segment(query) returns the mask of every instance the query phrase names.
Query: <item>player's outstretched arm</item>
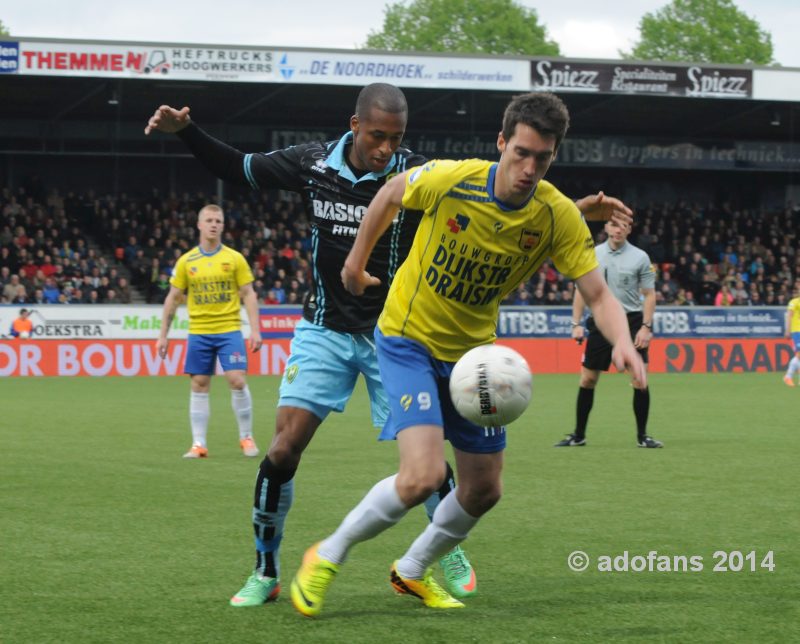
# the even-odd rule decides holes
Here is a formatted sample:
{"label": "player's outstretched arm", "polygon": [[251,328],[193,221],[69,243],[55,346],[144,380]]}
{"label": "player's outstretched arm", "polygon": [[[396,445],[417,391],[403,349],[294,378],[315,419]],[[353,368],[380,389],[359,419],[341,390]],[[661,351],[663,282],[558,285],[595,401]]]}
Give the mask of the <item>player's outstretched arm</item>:
{"label": "player's outstretched arm", "polygon": [[345,261],[341,274],[342,282],[346,290],[355,295],[362,295],[366,287],[380,285],[380,279],[369,274],[366,270],[367,263],[377,241],[386,230],[402,206],[402,200],[405,189],[406,172],[390,179],[377,193],[371,202],[362,220],[353,246]]}
{"label": "player's outstretched arm", "polygon": [[621,225],[631,226],[633,222],[633,211],[619,199],[605,195],[602,191],[594,195],[589,195],[577,200],[575,203],[587,221],[605,221],[612,220]]}
{"label": "player's outstretched arm", "polygon": [[161,105],[150,118],[144,130],[145,135],[149,135],[152,131],[157,130],[167,133],[175,133],[185,128],[191,123],[191,119],[189,115],[190,109],[187,105],[179,110],[167,105]]}
{"label": "player's outstretched arm", "polygon": [[627,318],[621,304],[614,296],[603,278],[599,268],[596,268],[576,280],[576,284],[585,301],[590,308],[597,327],[608,341],[613,345],[612,360],[616,368],[620,371],[627,371],[633,380],[639,382],[643,388],[647,386],[647,376],[644,364],[632,342]]}
{"label": "player's outstretched arm", "polygon": [[245,154],[239,150],[211,136],[195,124],[189,116],[189,106],[178,110],[167,105],[163,105],[158,108],[150,119],[144,131],[147,136],[154,130],[176,134],[188,148],[192,154],[216,176],[221,179],[246,186],[255,187],[248,179],[243,166]]}

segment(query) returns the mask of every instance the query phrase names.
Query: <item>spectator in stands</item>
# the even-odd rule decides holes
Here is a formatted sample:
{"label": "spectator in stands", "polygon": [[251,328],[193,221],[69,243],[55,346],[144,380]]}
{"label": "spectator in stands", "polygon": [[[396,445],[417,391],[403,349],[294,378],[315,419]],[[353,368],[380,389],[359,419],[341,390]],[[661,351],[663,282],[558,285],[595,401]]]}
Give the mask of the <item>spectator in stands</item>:
{"label": "spectator in stands", "polygon": [[747,304],[749,296],[743,280],[739,279],[735,283],[732,289],[731,288],[731,293],[734,298],[736,304]]}
{"label": "spectator in stands", "polygon": [[687,296],[687,291],[683,288],[679,288],[672,303],[673,305],[678,306],[683,306],[689,304]]}
{"label": "spectator in stands", "polygon": [[660,281],[661,286],[660,291],[664,297],[665,301],[669,302],[674,300],[679,287],[677,280],[673,279],[671,271],[667,268],[662,271]]}
{"label": "spectator in stands", "polygon": [[52,257],[48,254],[43,255],[43,260],[40,265],[40,269],[45,277],[45,278],[50,277],[55,274],[56,270],[56,266],[52,262]]}
{"label": "spectator in stands", "polygon": [[511,304],[519,306],[524,305],[531,305],[531,297],[529,292],[526,287],[526,283],[521,283],[518,287],[515,293],[513,294]]}
{"label": "spectator in stands", "polygon": [[128,238],[128,242],[124,249],[124,257],[126,264],[132,264],[139,256],[140,251],[142,251],[141,247],[138,242],[135,235],[130,235]]}
{"label": "spectator in stands", "polygon": [[45,303],[57,303],[61,291],[55,281],[52,277],[46,278],[42,289]]}
{"label": "spectator in stands", "polygon": [[531,298],[531,305],[545,305],[545,294],[543,285],[540,282],[534,289],[533,294]]}
{"label": "spectator in stands", "polygon": [[29,299],[26,288],[25,286],[20,284],[16,287],[16,291],[13,297],[8,301],[12,304],[29,304]]}
{"label": "spectator in stands", "polygon": [[117,299],[120,303],[125,304],[130,304],[132,300],[131,290],[128,284],[128,280],[124,277],[119,277],[117,281],[116,294],[117,292]]}
{"label": "spectator in stands", "polygon": [[19,270],[19,274],[22,279],[29,281],[34,279],[39,268],[34,262],[33,257],[26,254],[25,261],[23,265]]}
{"label": "spectator in stands", "polygon": [[5,266],[9,268],[10,272],[15,273],[18,265],[15,253],[12,253],[11,247],[4,245],[0,248],[0,266]]}
{"label": "spectator in stands", "polygon": [[730,306],[734,304],[735,298],[731,292],[730,287],[726,284],[722,284],[714,299],[714,306]]}
{"label": "spectator in stands", "polygon": [[169,276],[165,271],[160,271],[157,278],[151,285],[150,292],[148,298],[148,303],[163,303],[170,289]]}
{"label": "spectator in stands", "polygon": [[98,292],[99,297],[101,301],[105,302],[108,296],[108,291],[112,289],[108,276],[103,276],[99,278],[99,283],[96,289]]}
{"label": "spectator in stands", "polygon": [[272,291],[279,304],[283,304],[286,303],[287,296],[285,291],[283,287],[282,281],[278,279],[273,282]]}

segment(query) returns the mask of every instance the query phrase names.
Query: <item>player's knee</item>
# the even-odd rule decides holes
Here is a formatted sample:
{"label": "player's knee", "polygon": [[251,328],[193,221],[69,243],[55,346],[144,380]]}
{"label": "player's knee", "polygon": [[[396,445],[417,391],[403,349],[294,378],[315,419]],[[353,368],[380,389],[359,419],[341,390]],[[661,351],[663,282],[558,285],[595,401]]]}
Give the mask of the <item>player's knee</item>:
{"label": "player's knee", "polygon": [[469,514],[476,517],[482,516],[494,507],[499,501],[502,496],[502,486],[500,481],[496,481],[465,489],[459,499],[464,510]]}
{"label": "player's knee", "polygon": [[235,374],[228,377],[228,381],[230,389],[235,390],[241,390],[245,388],[246,384],[246,379],[244,375]]}
{"label": "player's knee", "polygon": [[439,468],[415,468],[400,472],[396,480],[396,485],[399,495],[404,502],[416,504],[421,503],[428,499],[431,495],[439,490],[445,478],[445,468],[443,462]]}
{"label": "player's knee", "polygon": [[272,443],[268,451],[269,460],[277,467],[281,469],[295,469],[298,467],[302,454],[304,446],[291,439],[291,434],[286,433],[282,434],[278,433],[274,438]]}
{"label": "player's knee", "polygon": [[581,388],[595,388],[598,382],[599,378],[598,376],[592,373],[585,373],[581,375],[580,384]]}
{"label": "player's knee", "polygon": [[204,375],[198,375],[196,374],[191,376],[191,391],[195,393],[208,393],[210,390],[211,379],[210,376]]}
{"label": "player's knee", "polygon": [[271,461],[278,467],[282,469],[296,469],[299,465],[302,454],[302,451],[298,451],[291,446],[285,445],[281,445],[271,447],[268,454]]}

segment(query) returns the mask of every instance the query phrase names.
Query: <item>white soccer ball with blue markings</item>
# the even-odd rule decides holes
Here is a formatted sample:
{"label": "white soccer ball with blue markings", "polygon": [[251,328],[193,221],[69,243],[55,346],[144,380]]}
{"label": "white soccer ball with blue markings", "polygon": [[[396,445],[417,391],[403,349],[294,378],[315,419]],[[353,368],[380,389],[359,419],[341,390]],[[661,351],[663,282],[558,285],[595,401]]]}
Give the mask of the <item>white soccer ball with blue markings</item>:
{"label": "white soccer ball with blue markings", "polygon": [[521,416],[530,403],[532,392],[532,375],[526,360],[517,352],[509,347],[495,344],[476,347],[464,354],[454,367],[450,377],[449,389],[452,401],[459,414],[475,424],[486,427],[503,426],[509,424]]}

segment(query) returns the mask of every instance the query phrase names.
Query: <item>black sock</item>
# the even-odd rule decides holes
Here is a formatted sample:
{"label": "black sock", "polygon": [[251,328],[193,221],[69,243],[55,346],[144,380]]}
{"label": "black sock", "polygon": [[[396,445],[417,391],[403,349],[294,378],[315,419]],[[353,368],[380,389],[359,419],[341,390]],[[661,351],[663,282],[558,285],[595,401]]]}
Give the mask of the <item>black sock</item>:
{"label": "black sock", "polygon": [[633,404],[633,408],[635,416],[637,428],[637,436],[640,440],[646,435],[646,431],[649,414],[650,400],[649,388],[644,389],[634,389]]}
{"label": "black sock", "polygon": [[[275,535],[275,517],[280,505],[282,486],[292,480],[296,472],[296,468],[285,470],[277,468],[266,456],[260,465],[254,492],[253,525],[255,537],[263,543],[272,542],[277,538],[279,542],[282,535]],[[273,577],[278,577],[278,563],[275,556],[276,552],[271,550],[262,552],[257,547],[255,570],[264,576]]]}
{"label": "black sock", "polygon": [[590,388],[580,387],[578,393],[576,409],[576,425],[574,434],[577,439],[581,439],[585,438],[586,431],[589,415],[593,406],[594,388]]}
{"label": "black sock", "polygon": [[454,472],[448,461],[445,461],[446,469],[446,475],[444,480],[438,491],[440,501],[444,499],[451,491],[455,489],[456,485]]}

